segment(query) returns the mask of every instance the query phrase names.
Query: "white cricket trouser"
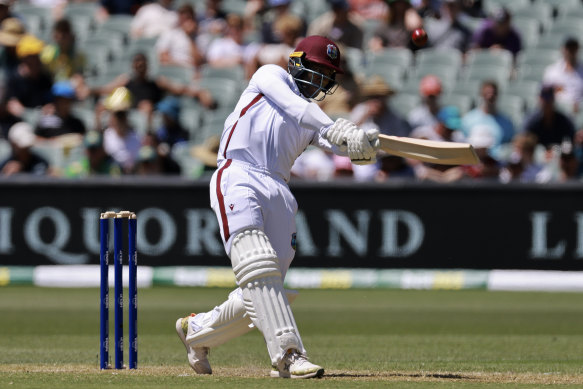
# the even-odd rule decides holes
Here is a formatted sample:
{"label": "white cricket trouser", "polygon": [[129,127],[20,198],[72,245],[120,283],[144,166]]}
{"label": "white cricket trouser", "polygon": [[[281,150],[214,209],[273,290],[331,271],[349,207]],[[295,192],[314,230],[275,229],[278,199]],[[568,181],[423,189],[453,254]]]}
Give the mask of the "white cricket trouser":
{"label": "white cricket trouser", "polygon": [[[285,181],[263,169],[235,160],[227,160],[213,175],[210,185],[211,206],[217,216],[226,253],[230,253],[232,239],[240,231],[250,228],[254,228],[264,231],[277,255],[282,275],[284,277],[295,255],[296,233],[295,215],[297,211],[297,203]],[[244,307],[240,289],[235,289],[227,300],[209,312],[197,314],[191,321],[191,330],[186,338],[192,347],[214,347],[249,331],[253,327]]]}
{"label": "white cricket trouser", "polygon": [[284,277],[295,255],[295,235],[296,231],[295,216],[297,209],[297,203],[286,182],[281,178],[273,175],[266,170],[251,165],[247,163],[234,160],[227,160],[214,174],[210,183],[211,205],[217,216],[221,230],[221,234],[226,252],[230,254],[231,241],[237,232],[249,228],[256,228],[263,231],[267,236],[278,257],[283,277]]}

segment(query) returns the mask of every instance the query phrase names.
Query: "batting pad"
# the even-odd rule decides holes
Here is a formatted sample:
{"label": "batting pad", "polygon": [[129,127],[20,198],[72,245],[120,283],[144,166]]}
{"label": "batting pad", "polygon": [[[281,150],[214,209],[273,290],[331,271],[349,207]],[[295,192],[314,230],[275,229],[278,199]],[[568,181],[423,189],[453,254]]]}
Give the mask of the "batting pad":
{"label": "batting pad", "polygon": [[262,333],[265,339],[270,357],[273,365],[277,366],[288,349],[294,349],[305,353],[293,315],[291,308],[283,287],[283,281],[276,254],[267,237],[261,230],[250,229],[239,233],[233,240],[231,252],[231,260],[237,281],[241,289],[246,312],[253,323]]}
{"label": "batting pad", "polygon": [[[254,326],[246,310],[243,302],[242,291],[238,288],[229,294],[228,300],[216,307],[211,311],[204,313],[200,313],[189,320],[189,327],[186,339],[187,343],[193,348],[208,347],[210,348],[218,346],[228,341],[244,334],[252,330]],[[285,292],[289,302],[293,303],[298,294],[296,290],[290,290],[286,289]]]}

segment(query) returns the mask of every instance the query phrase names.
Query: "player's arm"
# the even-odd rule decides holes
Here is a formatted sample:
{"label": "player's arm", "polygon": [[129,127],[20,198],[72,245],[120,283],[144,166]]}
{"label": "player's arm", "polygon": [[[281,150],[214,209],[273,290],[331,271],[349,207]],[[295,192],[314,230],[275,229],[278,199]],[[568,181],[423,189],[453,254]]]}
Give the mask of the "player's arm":
{"label": "player's arm", "polygon": [[374,163],[378,146],[378,132],[367,134],[364,130],[357,128],[355,124],[345,119],[338,119],[335,123],[314,103],[308,102],[296,94],[288,85],[288,75],[283,69],[275,65],[265,65],[258,70],[251,80],[262,94],[288,114],[297,120],[301,127],[315,131],[319,137],[327,140],[338,149],[333,151],[339,154],[347,154],[355,164],[367,164]]}

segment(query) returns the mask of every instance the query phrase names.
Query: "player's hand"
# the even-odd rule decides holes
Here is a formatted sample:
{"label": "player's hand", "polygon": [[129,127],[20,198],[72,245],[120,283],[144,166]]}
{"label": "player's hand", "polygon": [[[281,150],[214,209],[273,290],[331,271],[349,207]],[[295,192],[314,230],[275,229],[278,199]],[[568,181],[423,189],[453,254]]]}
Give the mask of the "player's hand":
{"label": "player's hand", "polygon": [[341,147],[346,146],[348,136],[358,130],[356,125],[350,121],[343,118],[338,118],[335,122],[328,130],[326,134],[326,137],[330,143],[336,146]]}
{"label": "player's hand", "polygon": [[365,132],[363,129],[358,129],[348,144],[348,152],[352,163],[358,165],[366,165],[376,163],[376,154],[379,148],[380,144],[378,137],[379,133],[378,129],[370,129]]}

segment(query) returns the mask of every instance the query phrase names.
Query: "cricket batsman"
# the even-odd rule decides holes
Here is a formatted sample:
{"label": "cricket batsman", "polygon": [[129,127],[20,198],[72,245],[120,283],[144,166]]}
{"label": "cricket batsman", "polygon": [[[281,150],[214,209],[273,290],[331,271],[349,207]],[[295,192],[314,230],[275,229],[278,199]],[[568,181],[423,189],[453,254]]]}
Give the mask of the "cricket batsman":
{"label": "cricket batsman", "polygon": [[234,110],[226,120],[218,154],[218,167],[210,182],[211,206],[217,216],[225,249],[230,258],[238,286],[221,305],[206,313],[192,314],[176,321],[176,330],[186,349],[190,366],[199,374],[211,374],[212,370],[207,357],[210,348],[220,345],[257,327],[264,336],[272,366],[271,377],[308,378],[323,376],[324,368],[309,361],[289,303],[295,298],[295,292],[284,290],[284,277],[295,255],[297,203],[288,186],[290,170],[296,159],[309,145],[314,145],[341,155],[348,155],[354,164],[370,164],[376,162],[376,152],[379,146],[377,130],[366,132],[345,119],[331,120],[312,100],[318,101],[333,93],[337,86],[335,75],[341,72],[339,47],[332,41],[320,36],[310,36],[302,39],[290,55],[287,71],[276,65],[265,65],[258,69],[243,92]]}

